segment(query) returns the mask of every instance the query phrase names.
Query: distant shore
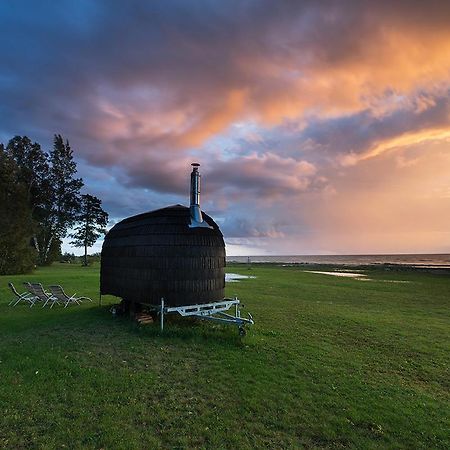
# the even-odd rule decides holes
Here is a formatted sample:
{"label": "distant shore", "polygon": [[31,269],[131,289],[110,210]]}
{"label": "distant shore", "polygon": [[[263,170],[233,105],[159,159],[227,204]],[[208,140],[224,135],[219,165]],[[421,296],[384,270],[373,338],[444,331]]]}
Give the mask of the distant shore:
{"label": "distant shore", "polygon": [[398,254],[396,255],[281,255],[259,256],[227,256],[227,263],[266,264],[278,264],[298,266],[298,265],[310,267],[320,265],[346,267],[374,267],[398,269],[401,268],[432,270],[439,269],[450,269],[450,254]]}
{"label": "distant shore", "polygon": [[380,263],[376,264],[345,264],[341,263],[337,264],[323,263],[292,263],[270,262],[251,262],[251,264],[227,260],[227,265],[229,268],[233,267],[246,267],[250,270],[254,267],[290,267],[302,269],[306,271],[317,271],[356,272],[372,271],[395,272],[404,272],[429,273],[450,276],[450,266],[441,266],[435,265],[429,266],[423,265],[397,264]]}

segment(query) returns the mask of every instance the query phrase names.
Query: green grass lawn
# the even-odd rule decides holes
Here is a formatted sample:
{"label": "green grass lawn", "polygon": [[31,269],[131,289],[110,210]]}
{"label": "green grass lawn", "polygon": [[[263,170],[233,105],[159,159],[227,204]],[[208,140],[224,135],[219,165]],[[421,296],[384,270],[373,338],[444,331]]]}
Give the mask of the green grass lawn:
{"label": "green grass lawn", "polygon": [[[38,269],[33,275],[0,277],[0,448],[103,448],[107,449],[162,448],[359,448],[398,448],[413,449],[450,448],[449,417],[450,276],[425,273],[371,271],[369,276],[377,281],[361,281],[303,272],[301,268],[266,266],[230,266],[227,271],[254,275],[258,277],[227,285],[227,295],[238,295],[257,322],[243,339],[238,338],[237,328],[188,320],[168,319],[162,336],[157,324],[138,326],[126,319],[112,317],[108,307],[117,299],[106,297],[102,307],[98,305],[99,267],[84,268],[67,265]],[[67,292],[91,296],[95,303],[66,308],[8,307],[9,295],[6,283],[11,280],[21,287],[22,281],[37,281],[45,284],[62,283]],[[393,283],[380,280],[403,280],[409,283]]]}

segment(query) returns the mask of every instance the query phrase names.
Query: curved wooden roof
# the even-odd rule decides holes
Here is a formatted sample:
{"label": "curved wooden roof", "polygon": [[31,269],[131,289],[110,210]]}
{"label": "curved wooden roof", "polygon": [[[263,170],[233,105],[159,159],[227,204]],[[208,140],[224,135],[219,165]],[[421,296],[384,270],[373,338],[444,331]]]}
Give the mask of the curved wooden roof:
{"label": "curved wooden roof", "polygon": [[225,247],[222,234],[218,226],[211,217],[203,213],[203,219],[213,228],[189,228],[190,218],[190,209],[181,205],[175,205],[127,218],[116,224],[105,237],[102,252],[101,275],[101,293],[114,295],[141,303],[159,304],[162,296],[168,305],[183,305],[221,300],[224,296]]}

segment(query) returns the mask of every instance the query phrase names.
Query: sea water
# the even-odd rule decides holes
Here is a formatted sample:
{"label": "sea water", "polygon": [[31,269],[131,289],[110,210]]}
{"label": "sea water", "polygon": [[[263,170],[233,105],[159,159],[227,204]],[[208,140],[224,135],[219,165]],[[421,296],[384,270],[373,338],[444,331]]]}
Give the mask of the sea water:
{"label": "sea water", "polygon": [[227,256],[227,261],[245,263],[249,262],[256,263],[273,263],[296,264],[321,264],[344,265],[364,265],[387,264],[395,264],[425,267],[446,267],[450,268],[450,254],[401,254],[383,255],[292,255],[248,256]]}

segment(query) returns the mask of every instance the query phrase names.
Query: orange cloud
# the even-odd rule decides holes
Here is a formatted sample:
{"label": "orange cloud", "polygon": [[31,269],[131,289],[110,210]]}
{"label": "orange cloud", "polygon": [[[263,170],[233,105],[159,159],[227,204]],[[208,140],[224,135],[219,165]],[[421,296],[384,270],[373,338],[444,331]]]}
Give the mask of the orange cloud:
{"label": "orange cloud", "polygon": [[[99,170],[110,172],[122,190],[135,189],[126,202],[133,203],[134,192],[143,187],[152,192],[154,205],[165,195],[178,202],[186,190],[184,174],[192,158],[200,159],[213,200],[209,205],[232,222],[239,216],[253,218],[248,226],[243,220],[237,232],[286,242],[287,252],[323,249],[346,251],[402,250],[437,248],[438,241],[448,239],[450,164],[444,157],[450,137],[450,2],[370,1],[278,2],[276,8],[269,2],[206,2],[199,8],[186,7],[182,1],[174,4],[145,2],[138,8],[131,2],[121,2],[120,13],[106,1],[98,0],[91,16],[81,3],[73,2],[73,14],[67,14],[67,7],[36,8],[6,8],[0,47],[3,63],[0,68],[1,136],[38,133],[35,140],[59,131],[69,138],[87,166],[95,164]],[[289,217],[287,223],[273,223],[272,217]],[[23,23],[34,23],[25,34]]]}
{"label": "orange cloud", "polygon": [[222,131],[234,121],[243,111],[249,92],[245,89],[233,89],[228,92],[216,103],[209,110],[208,108],[201,113],[200,117],[194,117],[192,121],[185,126],[186,130],[176,136],[175,141],[176,145],[183,147],[194,147],[199,146],[207,139]]}
{"label": "orange cloud", "polygon": [[434,128],[406,133],[383,141],[378,143],[371,149],[363,153],[358,154],[352,153],[340,156],[340,161],[343,166],[351,166],[368,159],[374,158],[387,152],[396,151],[415,145],[422,144],[428,142],[445,141],[450,139],[450,126],[443,128]]}

